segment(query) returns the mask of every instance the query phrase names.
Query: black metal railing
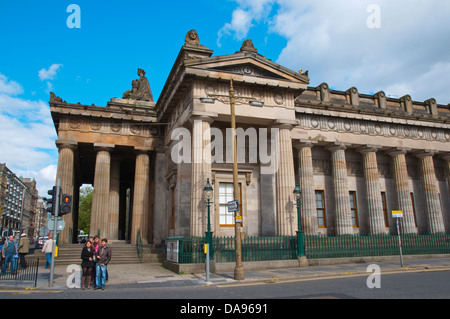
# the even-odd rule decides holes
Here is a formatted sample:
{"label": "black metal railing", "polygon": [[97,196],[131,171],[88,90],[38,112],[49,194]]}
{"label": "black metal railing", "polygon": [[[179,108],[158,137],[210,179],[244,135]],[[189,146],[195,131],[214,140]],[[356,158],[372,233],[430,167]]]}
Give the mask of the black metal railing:
{"label": "black metal railing", "polygon": [[[35,286],[36,288],[38,275],[39,265],[39,258],[34,259],[26,259],[26,266],[24,269],[20,264],[19,259],[15,259],[8,265],[8,269],[6,269],[0,273],[0,283],[30,284]],[[4,261],[3,261],[2,267],[7,265],[3,265]]]}

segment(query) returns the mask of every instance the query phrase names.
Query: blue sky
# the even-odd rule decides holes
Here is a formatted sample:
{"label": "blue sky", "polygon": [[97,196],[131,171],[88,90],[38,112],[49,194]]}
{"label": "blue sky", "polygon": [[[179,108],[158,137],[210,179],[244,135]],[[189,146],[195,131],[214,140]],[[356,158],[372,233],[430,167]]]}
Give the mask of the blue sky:
{"label": "blue sky", "polygon": [[[49,92],[53,91],[68,102],[104,106],[111,97],[121,97],[123,92],[130,89],[138,67],[146,70],[155,100],[159,95],[188,30],[197,29],[201,43],[213,50],[215,56],[234,53],[246,38],[251,38],[259,53],[293,70],[309,70],[312,87],[326,81],[332,88],[343,90],[356,86],[361,93],[374,93],[382,89],[389,95],[397,97],[407,94],[420,101],[433,97],[441,104],[450,104],[450,21],[450,1],[434,0],[314,0],[286,0],[114,1],[56,0],[24,1],[0,0],[0,31],[1,39],[0,62],[0,162],[4,162],[18,175],[37,178],[40,194],[44,195],[54,181],[57,161],[56,136],[48,106]],[[72,14],[66,10],[71,3],[80,7],[81,28],[68,28],[66,19]],[[375,27],[368,27],[368,18],[380,23]],[[375,5],[379,12],[369,10],[371,5]]]}

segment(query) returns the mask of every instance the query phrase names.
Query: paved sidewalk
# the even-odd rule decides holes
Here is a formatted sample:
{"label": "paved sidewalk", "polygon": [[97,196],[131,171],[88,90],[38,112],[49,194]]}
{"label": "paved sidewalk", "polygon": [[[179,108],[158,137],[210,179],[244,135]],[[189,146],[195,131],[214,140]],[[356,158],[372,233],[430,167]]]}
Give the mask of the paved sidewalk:
{"label": "paved sidewalk", "polygon": [[[210,274],[210,281],[206,282],[206,274],[176,274],[164,268],[158,264],[138,264],[112,265],[108,266],[109,278],[107,285],[108,289],[162,288],[167,287],[191,287],[209,285],[261,284],[288,281],[311,280],[323,278],[350,276],[367,276],[372,273],[367,271],[369,263],[348,264],[323,266],[313,266],[302,268],[288,268],[253,271],[245,271],[245,281],[234,281],[232,272]],[[450,270],[450,258],[438,258],[434,259],[404,260],[404,268],[399,267],[401,263],[392,261],[375,263],[381,268],[381,273],[398,272]],[[39,275],[36,289],[69,289],[66,282],[71,273],[67,271],[67,266],[56,266],[55,271],[53,288],[49,288],[49,279],[50,271],[43,268],[39,269]],[[4,283],[0,282],[0,287],[5,287]],[[11,283],[5,285],[11,288]]]}

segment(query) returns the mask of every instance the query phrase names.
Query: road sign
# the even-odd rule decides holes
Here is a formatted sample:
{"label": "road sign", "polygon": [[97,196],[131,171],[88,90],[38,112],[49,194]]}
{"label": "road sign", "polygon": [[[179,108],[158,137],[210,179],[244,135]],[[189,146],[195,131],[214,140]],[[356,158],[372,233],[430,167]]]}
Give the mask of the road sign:
{"label": "road sign", "polygon": [[392,211],[392,217],[395,218],[402,218],[403,216],[403,212],[401,211]]}
{"label": "road sign", "polygon": [[[57,232],[60,232],[65,228],[65,224],[64,220],[61,219],[63,218],[58,218],[57,220],[57,224],[56,228]],[[55,225],[54,224],[54,218],[52,218],[47,221],[47,225],[48,229],[49,229],[53,230]]]}
{"label": "road sign", "polygon": [[237,200],[233,200],[235,201],[230,201],[227,203],[228,207],[228,212],[234,212],[239,211],[239,201]]}

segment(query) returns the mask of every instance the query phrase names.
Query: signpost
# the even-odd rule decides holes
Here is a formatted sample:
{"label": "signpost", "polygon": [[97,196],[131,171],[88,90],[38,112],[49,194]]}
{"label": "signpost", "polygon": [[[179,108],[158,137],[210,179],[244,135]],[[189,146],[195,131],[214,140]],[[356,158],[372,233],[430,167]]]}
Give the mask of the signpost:
{"label": "signpost", "polygon": [[403,267],[402,247],[401,243],[401,239],[399,225],[399,218],[403,218],[403,212],[401,211],[392,211],[392,217],[396,219],[396,224],[398,236],[399,245],[400,255],[400,259],[401,267]]}
{"label": "signpost", "polygon": [[209,284],[210,273],[209,256],[209,244],[204,244],[204,252],[206,255],[206,283]]}

